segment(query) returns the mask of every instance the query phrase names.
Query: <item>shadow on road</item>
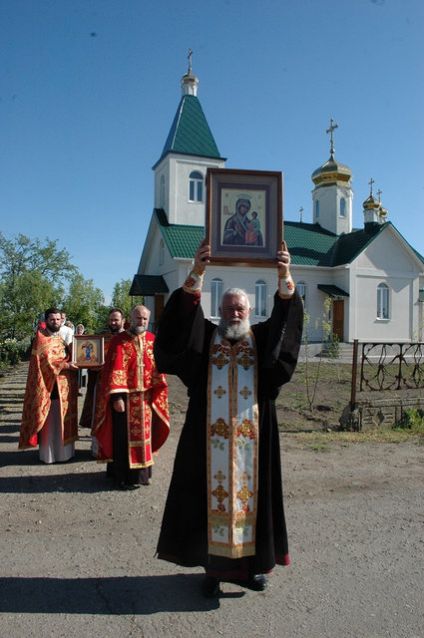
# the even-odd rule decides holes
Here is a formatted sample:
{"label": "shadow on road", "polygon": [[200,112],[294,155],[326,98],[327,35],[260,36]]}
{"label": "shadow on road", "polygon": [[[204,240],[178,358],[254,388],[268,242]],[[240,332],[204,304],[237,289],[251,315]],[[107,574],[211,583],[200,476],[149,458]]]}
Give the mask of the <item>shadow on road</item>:
{"label": "shadow on road", "polygon": [[[0,578],[0,613],[73,614],[92,614],[147,615],[162,612],[210,611],[219,607],[219,599],[205,599],[200,592],[200,587],[203,576],[199,574],[186,575],[127,577],[85,578],[65,579],[55,578]],[[225,593],[221,597],[240,598],[245,592]]]}
{"label": "shadow on road", "polygon": [[68,474],[30,475],[0,478],[0,493],[47,493],[51,492],[72,493],[92,493],[102,491],[108,491],[114,488],[112,481],[108,480],[104,471],[96,472],[72,473]]}

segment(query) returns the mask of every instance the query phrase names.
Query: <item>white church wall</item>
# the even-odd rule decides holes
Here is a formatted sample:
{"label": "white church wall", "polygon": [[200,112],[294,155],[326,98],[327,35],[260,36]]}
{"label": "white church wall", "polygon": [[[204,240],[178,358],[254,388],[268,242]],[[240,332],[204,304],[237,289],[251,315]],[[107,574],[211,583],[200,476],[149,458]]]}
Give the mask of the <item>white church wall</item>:
{"label": "white church wall", "polygon": [[[314,222],[318,223],[322,227],[336,234],[347,233],[352,230],[352,190],[335,185],[329,186],[316,188],[313,192],[313,210]],[[345,204],[344,216],[340,214],[340,202],[343,197]],[[319,213],[317,216],[317,211],[316,202],[319,202]]]}
{"label": "white church wall", "polygon": [[159,202],[160,200],[160,176],[164,175],[166,180],[165,197],[166,203],[164,207],[167,212],[168,221],[172,224],[183,224],[201,226],[205,225],[206,186],[203,182],[203,200],[199,202],[189,200],[189,186],[190,174],[195,171],[201,173],[205,181],[207,168],[211,167],[225,167],[225,161],[184,155],[170,154],[163,161],[162,165],[156,168],[155,188]]}
{"label": "white church wall", "polygon": [[407,247],[403,245],[390,229],[386,228],[379,236],[375,238],[359,256],[355,262],[358,269],[372,269],[373,272],[377,271],[388,273],[399,273],[414,272],[418,273],[418,267],[415,259],[411,256],[411,252]]}
{"label": "white church wall", "polygon": [[307,316],[307,325],[305,325],[305,338],[310,342],[322,342],[323,336],[322,322],[324,317],[324,303],[327,296],[325,293],[318,289],[318,284],[325,284],[329,285],[334,284],[333,275],[329,269],[312,266],[310,267],[292,266],[292,275],[296,284],[303,283],[306,285],[305,303],[305,313]]}
{"label": "white church wall", "polygon": [[[413,280],[402,277],[384,277],[373,274],[364,275],[358,274],[356,282],[356,302],[354,310],[355,314],[356,336],[360,341],[374,341],[378,342],[389,341],[408,341],[411,337],[411,301],[413,289]],[[380,283],[387,284],[389,291],[389,318],[385,319],[377,317],[377,290]]]}
{"label": "white church wall", "polygon": [[[356,303],[351,306],[350,317],[352,324],[352,338],[357,338],[361,341],[409,341],[420,333],[420,310],[418,302],[419,286],[419,264],[407,245],[406,246],[389,226],[358,257],[352,265],[351,273],[352,277],[351,283],[352,293]],[[377,289],[379,284],[387,284],[389,291],[389,319],[377,318]]]}

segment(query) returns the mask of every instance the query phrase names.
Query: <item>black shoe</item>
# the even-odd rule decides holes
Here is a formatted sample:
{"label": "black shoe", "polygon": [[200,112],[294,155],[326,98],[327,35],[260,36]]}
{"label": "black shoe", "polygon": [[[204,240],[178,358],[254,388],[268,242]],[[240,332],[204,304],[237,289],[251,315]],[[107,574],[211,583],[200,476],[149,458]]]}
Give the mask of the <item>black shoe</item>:
{"label": "black shoe", "polygon": [[219,586],[220,582],[218,578],[211,576],[206,575],[202,583],[201,589],[204,597],[210,598],[214,598],[219,596],[222,592]]}
{"label": "black shoe", "polygon": [[246,583],[246,587],[254,591],[263,591],[267,588],[268,584],[268,580],[264,574],[255,574],[251,575]]}
{"label": "black shoe", "polygon": [[123,482],[122,482],[118,484],[118,488],[119,490],[128,491],[135,490],[140,488],[140,485],[138,484],[130,484]]}

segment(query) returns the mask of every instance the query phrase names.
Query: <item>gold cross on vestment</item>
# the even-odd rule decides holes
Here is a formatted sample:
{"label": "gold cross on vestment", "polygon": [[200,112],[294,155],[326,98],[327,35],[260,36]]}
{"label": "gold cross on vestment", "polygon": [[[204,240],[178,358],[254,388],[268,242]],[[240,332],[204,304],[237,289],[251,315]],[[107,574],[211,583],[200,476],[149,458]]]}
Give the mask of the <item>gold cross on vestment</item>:
{"label": "gold cross on vestment", "polygon": [[243,367],[246,370],[251,366],[253,362],[253,358],[250,357],[247,353],[243,353],[237,360],[237,363]]}
{"label": "gold cross on vestment", "polygon": [[219,399],[226,394],[226,390],[220,385],[214,390],[214,393]]}
{"label": "gold cross on vestment", "polygon": [[228,362],[228,359],[221,351],[218,356],[216,356],[212,357],[212,365],[216,365],[218,369],[220,369],[224,367]]}
{"label": "gold cross on vestment", "polygon": [[244,484],[242,488],[242,489],[237,492],[237,498],[242,502],[244,511],[249,511],[248,503],[249,499],[253,496],[253,492],[248,488],[247,484]]}
{"label": "gold cross on vestment", "polygon": [[240,391],[240,395],[246,400],[252,393],[252,391],[246,386],[244,386]]}
{"label": "gold cross on vestment", "polygon": [[219,482],[221,482],[225,480],[226,478],[226,476],[221,469],[217,471],[217,472],[214,476],[215,479]]}

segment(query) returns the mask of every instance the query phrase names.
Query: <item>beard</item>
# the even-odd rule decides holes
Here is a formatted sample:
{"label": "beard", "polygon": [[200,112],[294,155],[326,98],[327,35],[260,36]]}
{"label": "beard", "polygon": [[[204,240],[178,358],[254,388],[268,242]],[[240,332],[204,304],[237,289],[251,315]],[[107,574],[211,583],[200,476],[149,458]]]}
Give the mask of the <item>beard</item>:
{"label": "beard", "polygon": [[143,333],[147,330],[147,327],[140,326],[131,324],[130,331],[135,335],[139,335]]}
{"label": "beard", "polygon": [[250,322],[247,318],[237,323],[233,323],[231,324],[227,321],[221,318],[218,326],[218,332],[220,336],[230,340],[239,340],[245,337],[249,333],[250,327]]}
{"label": "beard", "polygon": [[122,327],[120,326],[109,326],[109,329],[112,334],[116,334],[122,331]]}
{"label": "beard", "polygon": [[56,333],[60,331],[61,326],[57,325],[51,325],[47,324],[46,326],[48,331],[52,333]]}

